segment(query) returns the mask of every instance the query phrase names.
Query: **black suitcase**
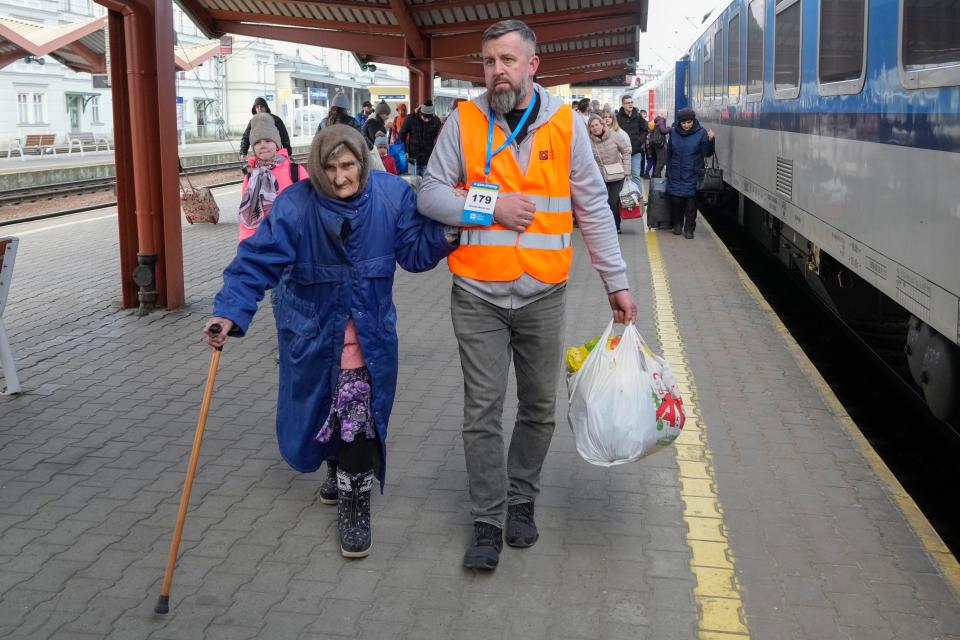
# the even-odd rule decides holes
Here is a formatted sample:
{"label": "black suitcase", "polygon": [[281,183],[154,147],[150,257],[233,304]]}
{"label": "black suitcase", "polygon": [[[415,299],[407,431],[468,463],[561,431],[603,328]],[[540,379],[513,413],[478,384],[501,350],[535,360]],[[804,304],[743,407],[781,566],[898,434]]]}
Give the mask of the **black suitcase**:
{"label": "black suitcase", "polygon": [[647,223],[650,229],[667,228],[671,227],[671,216],[669,200],[665,191],[653,190],[651,188],[648,199]]}

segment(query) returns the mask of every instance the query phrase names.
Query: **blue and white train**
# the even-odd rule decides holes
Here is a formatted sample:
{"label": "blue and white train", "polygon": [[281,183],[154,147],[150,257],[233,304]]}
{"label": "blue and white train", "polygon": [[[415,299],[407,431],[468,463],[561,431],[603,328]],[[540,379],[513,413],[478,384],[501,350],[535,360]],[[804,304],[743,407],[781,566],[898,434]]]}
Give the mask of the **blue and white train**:
{"label": "blue and white train", "polygon": [[739,222],[771,243],[771,249],[787,264],[796,267],[819,296],[855,328],[888,333],[904,350],[911,373],[936,417],[960,425],[960,3],[917,0],[735,0],[711,16],[705,28],[673,70],[640,91],[635,101],[646,105],[647,89],[654,90],[654,111],[672,121],[676,108],[690,104],[703,124],[717,131],[717,153],[728,185],[739,193]]}

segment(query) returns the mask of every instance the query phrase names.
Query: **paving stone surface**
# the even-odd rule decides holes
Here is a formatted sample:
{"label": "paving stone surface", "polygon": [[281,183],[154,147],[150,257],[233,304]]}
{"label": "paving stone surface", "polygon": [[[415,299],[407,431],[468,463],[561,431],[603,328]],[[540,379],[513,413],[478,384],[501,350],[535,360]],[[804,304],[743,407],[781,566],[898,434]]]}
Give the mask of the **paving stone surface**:
{"label": "paving stone surface", "polygon": [[[141,318],[118,308],[118,242],[113,218],[66,224],[53,221],[25,226],[6,318],[25,394],[0,399],[0,638],[271,638],[690,639],[696,637],[697,608],[673,450],[607,470],[588,465],[576,454],[558,389],[558,427],[546,464],[537,512],[542,538],[529,550],[505,549],[499,569],[490,576],[463,572],[459,561],[471,531],[461,439],[462,379],[449,317],[450,276],[444,267],[418,276],[398,272],[395,295],[399,313],[401,373],[388,441],[390,457],[386,494],[374,496],[374,551],[368,559],[347,562],[338,553],[335,510],[318,502],[319,474],[298,475],[281,462],[274,439],[275,331],[269,308],[262,309],[244,340],[231,340],[224,351],[172,592],[170,615],[153,615],[210,357],[199,333],[235,245],[238,190],[219,190],[223,223],[184,227],[187,305]],[[947,638],[960,636],[958,603],[897,511],[703,230],[694,242],[660,235],[686,350],[696,378],[754,638]],[[606,298],[578,237],[567,310],[566,343],[578,343],[603,331],[609,316]],[[655,345],[645,239],[638,224],[626,224],[622,242],[640,309],[639,329]],[[511,379],[504,415],[507,433],[516,417],[516,387]]]}
{"label": "paving stone surface", "polygon": [[919,540],[806,375],[790,354],[783,340],[716,245],[710,229],[702,224],[693,242],[668,233],[658,236],[671,280],[674,308],[698,389],[699,400],[707,427],[729,537],[744,595],[748,623],[755,638],[947,638],[955,636],[960,604],[936,569]]}

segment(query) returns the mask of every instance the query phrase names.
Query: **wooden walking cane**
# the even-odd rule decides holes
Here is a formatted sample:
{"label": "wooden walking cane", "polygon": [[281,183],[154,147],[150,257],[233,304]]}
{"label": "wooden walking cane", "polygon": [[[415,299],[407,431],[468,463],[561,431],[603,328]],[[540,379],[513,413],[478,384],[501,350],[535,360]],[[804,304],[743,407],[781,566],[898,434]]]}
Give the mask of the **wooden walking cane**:
{"label": "wooden walking cane", "polygon": [[[185,479],[176,523],[171,542],[162,589],[155,610],[156,614],[165,614],[169,612],[169,595],[185,520],[186,514],[189,504],[193,481],[199,457],[205,425],[211,402],[222,346],[213,352],[209,368],[207,380]],[[211,324],[210,331],[214,334],[219,334],[222,328],[219,324]]]}

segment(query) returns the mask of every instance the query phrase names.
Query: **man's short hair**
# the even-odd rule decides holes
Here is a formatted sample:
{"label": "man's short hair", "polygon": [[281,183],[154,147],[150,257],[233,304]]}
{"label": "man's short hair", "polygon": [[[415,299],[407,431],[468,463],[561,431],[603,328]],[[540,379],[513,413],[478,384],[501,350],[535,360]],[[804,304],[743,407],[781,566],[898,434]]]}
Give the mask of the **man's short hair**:
{"label": "man's short hair", "polygon": [[531,56],[536,54],[536,36],[533,30],[523,22],[519,20],[510,19],[508,20],[503,20],[492,25],[485,30],[482,36],[481,45],[485,44],[490,40],[497,39],[506,35],[514,32],[518,33],[523,41],[528,44],[531,52]]}
{"label": "man's short hair", "polygon": [[586,98],[579,99],[578,108],[581,112],[585,112],[589,109],[591,104],[590,99]]}
{"label": "man's short hair", "polygon": [[621,104],[623,104],[627,99],[633,100],[633,95],[631,94],[624,94],[621,98]]}

